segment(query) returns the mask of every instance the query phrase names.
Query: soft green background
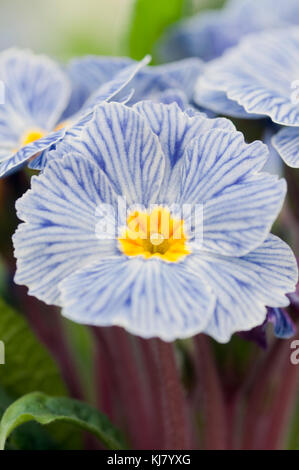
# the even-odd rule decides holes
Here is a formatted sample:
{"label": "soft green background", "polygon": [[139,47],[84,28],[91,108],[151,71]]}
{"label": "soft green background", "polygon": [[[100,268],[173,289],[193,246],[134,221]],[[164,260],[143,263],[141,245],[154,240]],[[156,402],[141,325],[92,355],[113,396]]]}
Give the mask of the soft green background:
{"label": "soft green background", "polygon": [[[88,53],[122,55],[129,54],[127,35],[135,0],[0,0],[0,49],[13,46],[33,48],[36,52],[43,52],[52,54],[59,58],[64,59],[69,57]],[[213,7],[223,3],[223,0],[185,0],[184,14],[189,14],[206,7]],[[162,11],[171,9],[171,5],[177,3],[177,0],[144,0],[145,4],[150,5],[156,2],[160,9],[160,17]],[[143,41],[146,34],[150,34],[151,26],[140,30],[140,40]]]}

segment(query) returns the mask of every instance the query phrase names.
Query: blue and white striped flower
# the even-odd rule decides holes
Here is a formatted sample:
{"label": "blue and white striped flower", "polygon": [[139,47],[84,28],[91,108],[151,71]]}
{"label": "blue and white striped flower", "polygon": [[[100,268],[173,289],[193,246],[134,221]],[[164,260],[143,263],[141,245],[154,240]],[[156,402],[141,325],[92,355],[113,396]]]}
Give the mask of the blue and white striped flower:
{"label": "blue and white striped flower", "polygon": [[208,106],[217,111],[217,98],[219,94],[225,95],[226,105],[225,111],[221,101],[218,111],[230,114],[230,102],[241,108],[248,114],[270,117],[274,123],[284,126],[272,140],[274,146],[287,165],[294,167],[299,167],[299,98],[298,90],[299,86],[299,27],[294,27],[277,31],[276,30],[249,36],[240,43],[237,47],[230,50],[220,58],[210,63],[196,85],[195,100],[198,104]]}
{"label": "blue and white striped flower", "polygon": [[[203,68],[202,62],[198,59],[193,59],[188,59],[165,65],[144,67],[136,73],[134,77],[123,91],[122,95],[118,95],[118,101],[125,100],[126,96],[130,95],[126,105],[132,105],[142,100],[149,99],[158,102],[163,102],[167,103],[175,101],[183,108],[189,106],[193,93],[195,83]],[[106,59],[102,57],[94,56],[89,56],[72,60],[68,67],[68,72],[73,85],[72,97],[70,106],[66,111],[66,117],[81,109],[87,99],[107,81],[112,72],[119,72],[124,68],[134,63],[133,59],[123,58],[112,58]],[[93,95],[93,103],[99,104],[96,95]]]}
{"label": "blue and white striped flower", "polygon": [[[4,103],[0,105],[0,176],[7,174],[56,143],[64,136],[69,121],[76,122],[80,114],[88,111],[89,101],[95,98],[85,93],[85,100],[81,102],[81,109],[76,108],[77,113],[72,115],[68,112],[76,107],[74,101],[78,96],[71,92],[71,83],[67,74],[55,62],[44,56],[34,55],[31,51],[12,49],[0,53],[0,79],[3,83],[5,92]],[[109,100],[123,88],[143,64],[132,61],[123,61],[122,67],[115,67],[112,58],[101,62],[102,66],[105,70],[102,75],[97,92],[97,98],[98,102]],[[90,84],[85,81],[85,86],[91,88]]]}
{"label": "blue and white striped flower", "polygon": [[[72,79],[72,97],[68,108],[65,113],[65,119],[70,120],[69,113],[75,113],[75,124],[69,127],[64,136],[64,143],[73,139],[80,129],[83,123],[85,123],[91,118],[93,109],[104,100],[107,95],[106,89],[108,85],[110,92],[111,88],[110,82],[104,83],[108,78],[110,67],[117,75],[119,82],[113,81],[118,86],[124,83],[122,77],[128,75],[128,70],[132,70],[132,77],[111,97],[112,101],[123,102],[128,106],[132,106],[142,100],[150,100],[165,104],[176,103],[183,110],[188,109],[191,113],[192,103],[192,97],[195,84],[202,70],[202,62],[198,59],[189,59],[159,66],[144,66],[149,60],[148,56],[137,66],[134,60],[126,58],[106,58],[95,56],[88,56],[71,61],[67,70]],[[43,152],[30,163],[30,167],[37,170],[41,170],[45,167],[50,156],[48,152]]]}
{"label": "blue and white striped flower", "polygon": [[177,60],[189,57],[198,57],[206,61],[212,60],[222,55],[225,50],[238,44],[241,39],[248,34],[274,28],[280,28],[290,25],[299,25],[299,2],[296,0],[229,0],[223,9],[204,11],[171,27],[164,36],[159,45],[158,52],[162,61]]}
{"label": "blue and white striped flower", "polygon": [[[225,343],[234,332],[253,328],[266,320],[267,306],[276,308],[289,304],[286,294],[294,290],[297,279],[297,264],[289,247],[269,231],[282,206],[286,189],[284,180],[259,171],[267,157],[267,146],[257,141],[248,145],[227,119],[209,119],[196,112],[184,112],[175,104],[167,105],[144,101],[130,107],[117,103],[102,104],[95,109],[93,116],[71,141],[59,143],[43,173],[31,179],[32,187],[17,203],[18,216],[22,221],[13,238],[17,263],[15,282],[29,287],[29,293],[49,304],[61,305],[63,315],[77,322],[92,325],[119,325],[131,332],[146,338],[157,336],[168,341],[204,332]],[[105,236],[101,237],[103,206],[117,210],[120,195],[135,211],[120,215],[123,229],[116,236],[111,223],[113,212],[109,212]],[[196,216],[189,228],[188,216],[178,218],[176,210],[171,210],[172,204],[203,207],[203,224]],[[154,236],[144,226],[153,214],[158,215]],[[165,235],[164,214],[171,215],[169,237]],[[132,218],[136,220],[143,236],[136,237],[131,225]],[[200,244],[195,234],[198,229],[204,235]]]}

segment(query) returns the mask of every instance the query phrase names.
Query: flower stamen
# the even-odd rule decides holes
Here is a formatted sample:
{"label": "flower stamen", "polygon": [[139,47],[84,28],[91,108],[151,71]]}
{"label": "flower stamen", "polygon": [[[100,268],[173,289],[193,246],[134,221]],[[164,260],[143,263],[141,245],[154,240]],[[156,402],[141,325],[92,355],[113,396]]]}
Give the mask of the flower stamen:
{"label": "flower stamen", "polygon": [[142,256],[147,259],[157,257],[169,262],[176,262],[191,253],[187,246],[187,238],[184,232],[183,221],[172,217],[169,210],[161,207],[157,207],[150,213],[138,211],[133,212],[127,219],[127,226],[122,237],[118,239],[121,250],[128,256]]}

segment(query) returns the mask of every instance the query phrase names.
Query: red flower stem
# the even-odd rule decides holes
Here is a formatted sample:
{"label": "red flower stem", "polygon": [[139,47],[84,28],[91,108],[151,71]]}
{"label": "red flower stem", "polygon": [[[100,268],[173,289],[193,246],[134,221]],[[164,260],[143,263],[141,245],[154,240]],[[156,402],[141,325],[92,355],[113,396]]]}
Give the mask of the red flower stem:
{"label": "red flower stem", "polygon": [[295,407],[298,390],[299,380],[298,366],[290,364],[288,364],[282,378],[280,387],[273,403],[263,442],[263,449],[267,450],[276,449],[282,449],[286,435],[286,431],[293,411]]}
{"label": "red flower stem", "polygon": [[[228,418],[224,395],[221,382],[219,376],[214,360],[210,342],[206,336],[201,334],[194,337],[196,377],[198,385],[198,394],[200,409],[203,416],[203,445],[204,449],[213,450],[220,450],[228,448],[229,440],[229,433]],[[233,412],[230,419],[233,420]]]}
{"label": "red flower stem", "polygon": [[56,308],[47,306],[43,304],[33,297],[27,295],[24,288],[16,287],[17,294],[23,306],[26,317],[32,329],[36,335],[49,351],[56,360],[71,396],[74,398],[84,400],[85,398],[77,372],[67,341],[60,314]]}
{"label": "red flower stem", "polygon": [[164,429],[164,443],[163,448],[167,450],[178,450],[191,449],[191,424],[188,415],[187,403],[184,394],[183,388],[181,383],[175,358],[174,349],[173,344],[167,343],[157,339],[155,340],[157,347],[157,352],[159,361],[158,368],[160,379],[160,387],[162,399],[162,413]]}
{"label": "red flower stem", "polygon": [[291,410],[295,405],[295,400],[298,389],[298,382],[299,370],[298,366],[292,365],[290,361],[291,352],[290,343],[294,338],[290,341],[284,340],[276,340],[255,378],[247,399],[247,411],[245,417],[244,427],[243,446],[244,449],[277,449],[281,447]]}
{"label": "red flower stem", "polygon": [[98,408],[109,417],[110,420],[116,424],[120,425],[122,421],[118,412],[117,411],[118,405],[117,395],[116,397],[117,384],[113,370],[113,360],[111,356],[107,342],[102,333],[100,328],[92,328],[96,339],[95,344],[95,378],[96,396]]}
{"label": "red flower stem", "polygon": [[152,448],[159,450],[161,450],[163,446],[161,442],[161,431],[163,428],[163,413],[160,380],[157,352],[156,349],[155,341],[151,340],[145,340],[141,338],[138,338],[138,342],[143,363],[144,379],[144,387],[147,398],[148,407],[151,411],[152,441]]}
{"label": "red flower stem", "polygon": [[[136,352],[133,347],[134,338],[129,336],[123,329],[116,327],[108,328],[94,328],[97,340],[106,345],[107,349],[107,354],[106,358],[109,363],[116,394],[122,410],[125,416],[129,436],[131,444],[134,449],[151,449],[151,428],[150,424],[151,416],[151,410],[147,407],[146,399],[143,392],[143,384],[141,378],[136,356]],[[97,373],[101,374],[101,370]]]}

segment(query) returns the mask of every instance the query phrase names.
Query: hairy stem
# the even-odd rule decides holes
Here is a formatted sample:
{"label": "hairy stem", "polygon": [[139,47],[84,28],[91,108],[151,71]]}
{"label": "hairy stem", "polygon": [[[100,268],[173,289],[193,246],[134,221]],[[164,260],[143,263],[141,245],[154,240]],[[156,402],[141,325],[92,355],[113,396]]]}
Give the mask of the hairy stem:
{"label": "hairy stem", "polygon": [[204,449],[213,450],[218,450],[227,449],[229,440],[228,419],[224,395],[218,372],[214,361],[213,354],[209,340],[206,336],[201,334],[194,338],[196,376],[198,387],[198,393],[199,405],[203,418],[203,445]]}
{"label": "hairy stem", "polygon": [[290,347],[290,341],[284,340],[276,340],[257,375],[247,398],[247,406],[244,427],[243,449],[267,449],[275,450],[281,448],[291,411],[295,405],[295,401],[298,388],[299,371],[297,366],[291,364],[290,359],[291,350]]}
{"label": "hairy stem", "polygon": [[161,395],[162,397],[162,409],[164,433],[164,448],[168,450],[179,450],[191,448],[191,426],[188,417],[187,404],[179,375],[175,357],[173,344],[163,342],[162,340],[155,340],[157,348]]}
{"label": "hairy stem", "polygon": [[[114,327],[108,328],[94,328],[96,339],[103,345],[106,357],[102,358],[102,362],[107,360],[110,373],[110,380],[116,396],[113,402],[113,406],[117,406],[117,402],[120,402],[121,409],[124,413],[124,418],[126,422],[129,436],[132,446],[136,449],[150,449],[152,440],[152,432],[150,424],[152,410],[147,407],[146,397],[143,392],[143,384],[134,347],[134,339],[121,328]],[[99,370],[99,382],[101,379],[101,375],[103,371]],[[108,381],[107,376],[103,375],[103,380]],[[107,386],[107,382],[101,386]]]}

